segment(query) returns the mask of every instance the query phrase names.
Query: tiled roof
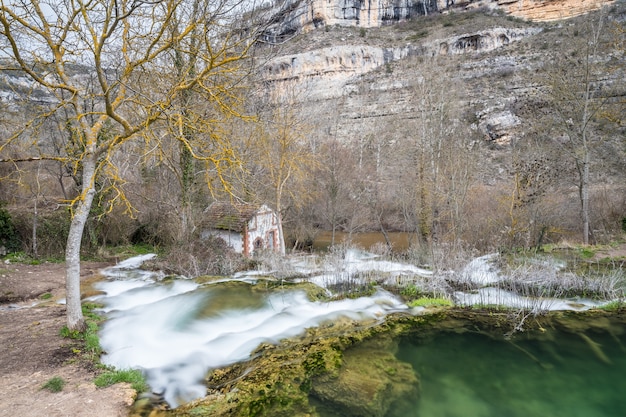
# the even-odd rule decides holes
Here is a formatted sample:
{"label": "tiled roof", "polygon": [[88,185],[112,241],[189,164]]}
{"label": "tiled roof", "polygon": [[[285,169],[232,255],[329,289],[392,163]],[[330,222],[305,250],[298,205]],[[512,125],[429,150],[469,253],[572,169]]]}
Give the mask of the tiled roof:
{"label": "tiled roof", "polygon": [[210,227],[214,229],[227,230],[238,232],[243,232],[245,226],[258,210],[259,206],[251,204],[224,202],[213,202],[205,211],[204,222]]}

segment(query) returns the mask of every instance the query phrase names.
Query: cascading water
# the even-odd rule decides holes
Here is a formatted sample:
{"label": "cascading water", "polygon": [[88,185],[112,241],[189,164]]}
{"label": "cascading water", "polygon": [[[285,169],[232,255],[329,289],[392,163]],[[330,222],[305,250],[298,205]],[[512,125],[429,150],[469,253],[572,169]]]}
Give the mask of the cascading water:
{"label": "cascading water", "polygon": [[108,317],[100,332],[101,345],[105,352],[102,362],[120,369],[135,368],[144,372],[153,391],[162,394],[171,407],[205,396],[207,388],[201,383],[208,370],[247,359],[252,351],[262,343],[273,343],[302,333],[306,329],[343,316],[357,320],[383,317],[390,312],[409,309],[390,293],[380,291],[370,297],[329,302],[310,302],[303,291],[287,291],[278,289],[271,292],[258,291],[249,283],[234,279],[201,286],[183,278],[161,283],[160,276],[135,269],[144,258],[135,259],[102,272],[110,279],[96,285],[103,294],[94,298],[103,305]]}
{"label": "cascading water", "polygon": [[[209,370],[246,360],[261,343],[272,343],[304,333],[305,329],[345,317],[354,320],[383,319],[390,313],[398,311],[416,313],[423,307],[410,309],[392,294],[380,290],[372,296],[329,302],[311,302],[303,291],[276,288],[269,290],[260,280],[258,272],[245,273],[202,285],[188,279],[167,279],[161,274],[137,269],[152,254],[130,259],[102,272],[108,279],[96,285],[103,294],[93,298],[101,303],[108,318],[100,333],[101,344],[105,352],[102,361],[119,369],[131,368],[143,370],[153,391],[160,394],[173,407],[206,395],[203,381]],[[502,402],[489,409],[488,402],[468,398],[464,389],[448,389],[446,384],[457,379],[454,375],[438,380],[438,373],[453,372],[464,363],[484,363],[485,369],[491,369],[493,353],[461,356],[458,345],[443,339],[437,346],[419,343],[401,345],[400,358],[410,363],[421,376],[422,396],[414,415],[437,415],[464,416],[461,405],[466,403],[481,411],[471,415],[497,416],[505,407],[514,407]],[[445,281],[447,275],[438,276],[412,265],[383,261],[365,252],[349,251],[340,258],[330,260],[332,265],[317,265],[313,259],[301,259],[291,262],[295,272],[309,275],[305,280],[330,289],[347,278],[351,285],[371,285],[373,279],[386,285]],[[462,305],[502,305],[523,310],[587,310],[603,303],[581,299],[562,299],[526,296],[496,287],[504,277],[489,264],[493,255],[474,259],[457,275],[468,291],[457,291],[449,295]],[[621,338],[626,330],[620,324],[610,328],[609,339],[581,334],[579,339],[599,358],[606,356],[597,342],[614,343],[615,350],[606,352],[621,373],[624,368],[623,354],[625,342]],[[560,348],[557,343],[523,347],[511,345],[503,361],[519,362],[523,358],[544,361],[539,353],[529,353],[533,349],[544,349],[551,354]],[[611,410],[622,409],[621,396],[610,394],[609,384],[601,390]],[[576,365],[572,370],[564,369],[553,375],[554,387],[559,379],[578,377],[585,367]],[[438,392],[461,393],[446,400],[447,407],[438,414],[432,411],[439,408]],[[487,382],[501,378],[502,369],[498,368],[493,375],[482,376]],[[462,358],[456,365],[438,359],[447,355]],[[559,340],[564,336],[552,330],[540,335]],[[581,351],[580,363],[586,364],[589,353],[577,346],[576,352]],[[387,416],[409,416],[399,409],[391,408]],[[590,373],[603,373],[601,361],[598,367],[590,368]],[[529,381],[528,397],[538,396]],[[611,411],[597,416],[618,416]],[[493,346],[491,339],[487,339],[485,346]],[[586,390],[583,383],[574,390]],[[563,392],[574,389],[563,386]],[[417,398],[407,398],[410,404]],[[515,381],[515,371],[510,380]],[[435,364],[441,368],[430,368]]]}

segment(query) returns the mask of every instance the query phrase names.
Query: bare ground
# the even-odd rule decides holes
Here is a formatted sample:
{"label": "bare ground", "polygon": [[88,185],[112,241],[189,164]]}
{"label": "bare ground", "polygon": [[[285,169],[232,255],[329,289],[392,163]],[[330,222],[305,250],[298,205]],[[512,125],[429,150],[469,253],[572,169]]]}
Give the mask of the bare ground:
{"label": "bare ground", "polygon": [[[59,332],[65,323],[65,306],[57,302],[64,297],[65,275],[64,264],[47,263],[39,265],[5,264],[0,265],[0,416],[40,417],[44,416],[119,417],[128,415],[135,393],[127,384],[119,384],[106,388],[97,388],[93,382],[96,372],[92,363],[78,357],[72,348],[78,348],[74,341],[60,337]],[[84,288],[88,291],[90,281],[97,279],[98,270],[108,265],[103,263],[83,263],[81,280]],[[53,377],[61,377],[66,383],[61,392],[53,393],[41,387]]]}

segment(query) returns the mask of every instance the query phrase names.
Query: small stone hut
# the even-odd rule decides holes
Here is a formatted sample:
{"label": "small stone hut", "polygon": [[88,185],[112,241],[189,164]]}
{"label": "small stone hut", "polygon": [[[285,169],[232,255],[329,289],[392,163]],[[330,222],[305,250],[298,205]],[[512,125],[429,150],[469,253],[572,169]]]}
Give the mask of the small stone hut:
{"label": "small stone hut", "polygon": [[205,237],[211,235],[222,239],[237,252],[249,257],[253,255],[255,251],[266,249],[278,252],[281,250],[278,217],[274,211],[266,205],[259,205],[229,202],[213,202],[205,211],[203,222],[205,226],[202,235]]}

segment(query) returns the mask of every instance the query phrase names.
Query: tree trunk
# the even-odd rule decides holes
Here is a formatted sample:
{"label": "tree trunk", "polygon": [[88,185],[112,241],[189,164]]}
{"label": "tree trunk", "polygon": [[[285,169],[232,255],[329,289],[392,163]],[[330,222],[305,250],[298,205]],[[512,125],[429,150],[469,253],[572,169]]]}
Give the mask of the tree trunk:
{"label": "tree trunk", "polygon": [[33,255],[37,260],[38,256],[37,233],[38,225],[38,200],[41,190],[41,186],[39,181],[41,165],[41,161],[39,161],[37,165],[36,180],[36,184],[37,186],[34,199],[33,217],[32,236],[32,249]]}
{"label": "tree trunk", "polygon": [[590,239],[590,231],[589,208],[589,177],[590,173],[589,164],[589,152],[585,151],[582,169],[581,188],[581,202],[583,234],[583,243],[588,246]]}
{"label": "tree trunk", "polygon": [[282,222],[282,216],[278,210],[277,215],[278,224],[279,240],[280,255],[285,255],[286,251],[284,237]]}
{"label": "tree trunk", "polygon": [[[180,151],[181,187],[181,226],[178,237],[179,241],[184,241],[189,237],[191,220],[192,218],[192,204],[191,200],[193,181],[193,157],[191,153],[184,143],[180,143]],[[183,129],[182,135],[188,140],[190,133],[187,129]],[[187,113],[184,109],[182,113]]]}
{"label": "tree trunk", "polygon": [[37,234],[38,222],[38,203],[37,199],[37,195],[34,201],[34,207],[32,233],[32,249],[34,258],[37,259],[38,257]]}
{"label": "tree trunk", "polygon": [[286,253],[283,228],[282,221],[282,185],[279,184],[276,190],[276,213],[278,225],[279,241],[279,246],[280,254],[283,255]]}
{"label": "tree trunk", "polygon": [[382,211],[379,216],[379,226],[385,240],[386,245],[390,252],[391,251],[393,250],[393,246],[388,234],[384,226],[382,216],[383,218]]}
{"label": "tree trunk", "polygon": [[78,202],[73,214],[68,235],[65,258],[66,260],[66,303],[67,325],[68,329],[72,331],[84,331],[85,327],[85,321],[82,313],[80,283],[80,250],[84,228],[87,221],[95,193],[94,185],[96,160],[94,154],[88,154],[83,161],[83,193],[82,197]]}

